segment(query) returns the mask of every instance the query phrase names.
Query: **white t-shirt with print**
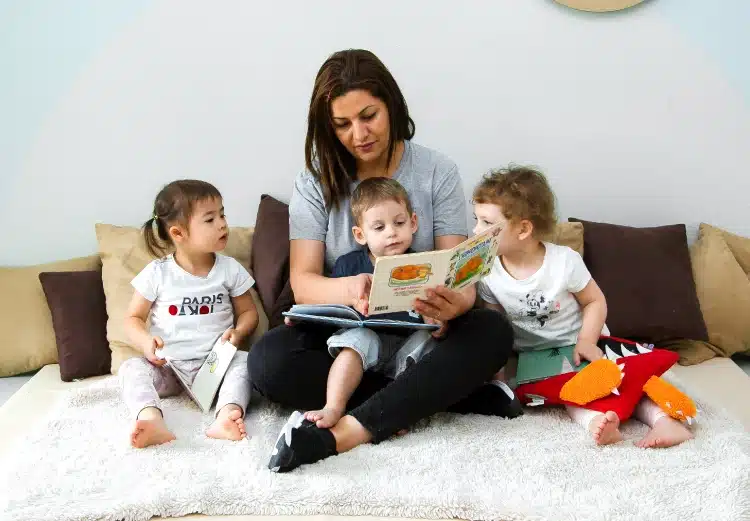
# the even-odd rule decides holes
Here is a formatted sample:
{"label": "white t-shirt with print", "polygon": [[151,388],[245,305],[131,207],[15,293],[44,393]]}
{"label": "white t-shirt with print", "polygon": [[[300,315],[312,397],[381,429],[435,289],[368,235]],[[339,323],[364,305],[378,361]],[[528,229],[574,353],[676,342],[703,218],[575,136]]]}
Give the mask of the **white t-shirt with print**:
{"label": "white t-shirt with print", "polygon": [[243,266],[233,258],[216,253],[214,265],[205,277],[195,276],[179,266],[172,255],[150,262],[130,283],[142,296],[153,303],[150,313],[150,333],[154,336],[160,336],[164,342],[164,348],[160,355],[180,360],[202,359],[210,352],[218,338],[228,329],[234,327],[234,315],[231,298],[243,295],[254,285],[254,280]]}
{"label": "white t-shirt with print", "polygon": [[[541,268],[525,280],[514,279],[504,268],[499,257],[495,259],[490,273],[479,282],[478,291],[484,301],[494,304],[501,304],[506,311],[514,329],[516,350],[524,351],[576,344],[582,324],[582,310],[573,294],[583,290],[592,278],[580,255],[569,247],[544,242],[545,254]],[[606,335],[608,331],[605,325],[602,333]]]}

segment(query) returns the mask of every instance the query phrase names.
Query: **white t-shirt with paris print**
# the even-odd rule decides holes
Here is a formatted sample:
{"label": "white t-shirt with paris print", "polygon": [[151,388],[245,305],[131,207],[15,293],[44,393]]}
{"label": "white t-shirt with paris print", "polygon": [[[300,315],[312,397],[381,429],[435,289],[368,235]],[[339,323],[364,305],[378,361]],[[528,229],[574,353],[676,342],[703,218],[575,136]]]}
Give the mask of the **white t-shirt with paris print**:
{"label": "white t-shirt with paris print", "polygon": [[[523,351],[542,349],[576,344],[582,324],[582,310],[573,294],[583,290],[592,278],[580,255],[568,247],[545,242],[545,257],[539,270],[525,280],[515,279],[506,271],[498,256],[493,264],[490,273],[479,282],[478,291],[484,301],[495,304],[501,304],[506,311],[514,329],[516,350]],[[610,334],[605,324],[602,334]]]}
{"label": "white t-shirt with paris print", "polygon": [[180,360],[188,360],[204,358],[210,352],[218,338],[228,329],[234,327],[234,315],[231,298],[243,295],[254,285],[254,280],[243,266],[233,258],[216,253],[214,265],[205,277],[195,276],[179,266],[172,255],[151,262],[130,282],[137,292],[153,303],[150,313],[150,333],[154,336],[160,336],[164,342],[164,348],[160,355]]}

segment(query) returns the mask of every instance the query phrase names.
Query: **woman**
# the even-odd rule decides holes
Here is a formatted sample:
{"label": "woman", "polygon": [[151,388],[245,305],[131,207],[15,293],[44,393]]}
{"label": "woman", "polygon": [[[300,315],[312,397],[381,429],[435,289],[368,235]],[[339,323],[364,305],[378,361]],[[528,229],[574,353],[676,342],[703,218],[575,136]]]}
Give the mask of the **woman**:
{"label": "woman", "polygon": [[[290,205],[290,278],[297,303],[352,304],[368,296],[371,274],[335,279],[327,277],[337,257],[358,248],[352,234],[349,195],[358,182],[374,176],[392,177],[406,188],[420,223],[411,248],[417,251],[451,248],[467,238],[466,204],[456,164],[436,151],[410,143],[415,131],[403,95],[387,68],[368,50],[348,50],[335,53],[319,69],[310,103],[305,151],[306,170],[297,177]],[[296,412],[283,430],[268,467],[281,472],[349,450],[361,444],[380,441],[434,413],[447,410],[511,416],[511,397],[499,387],[485,383],[506,364],[513,340],[511,327],[501,314],[485,309],[474,309],[475,291],[473,286],[458,293],[440,286],[428,292],[428,298],[415,301],[415,310],[428,320],[441,324],[436,347],[394,381],[367,372],[351,400],[349,413],[330,429],[320,429]],[[316,325],[283,325],[268,332],[251,350],[248,363],[254,387],[266,397],[286,406],[307,410],[319,408],[325,403],[327,377],[333,360],[327,352],[326,339],[336,330]]]}

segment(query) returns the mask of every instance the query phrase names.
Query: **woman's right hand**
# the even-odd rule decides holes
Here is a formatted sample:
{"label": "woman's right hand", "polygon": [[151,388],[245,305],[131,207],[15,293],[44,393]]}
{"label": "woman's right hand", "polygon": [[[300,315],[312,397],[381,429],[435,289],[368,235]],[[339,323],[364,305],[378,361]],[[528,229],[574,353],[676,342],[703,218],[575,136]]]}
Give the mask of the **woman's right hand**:
{"label": "woman's right hand", "polygon": [[166,362],[166,360],[157,357],[155,351],[164,347],[164,343],[162,338],[158,336],[152,336],[150,344],[145,345],[143,350],[145,356],[150,363],[158,367],[163,366]]}
{"label": "woman's right hand", "polygon": [[367,316],[369,312],[369,297],[372,280],[372,274],[361,274],[355,276],[347,277],[347,289],[348,293],[347,298],[349,305],[363,315]]}

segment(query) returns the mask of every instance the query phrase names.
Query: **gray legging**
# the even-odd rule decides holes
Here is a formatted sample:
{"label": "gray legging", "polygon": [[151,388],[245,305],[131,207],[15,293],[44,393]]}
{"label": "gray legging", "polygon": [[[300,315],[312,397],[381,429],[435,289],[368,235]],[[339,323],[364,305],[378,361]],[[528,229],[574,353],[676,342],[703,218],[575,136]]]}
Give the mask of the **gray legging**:
{"label": "gray legging", "polygon": [[[487,309],[474,309],[450,322],[448,333],[429,354],[403,372],[397,379],[391,380],[377,373],[366,372],[360,385],[349,402],[350,412],[373,436],[373,442],[377,443],[435,413],[445,411],[487,414],[494,414],[490,386],[481,386],[504,366],[511,352],[513,341],[512,327],[503,314]],[[282,325],[266,333],[250,351],[248,369],[255,388],[267,398],[288,407],[306,410],[322,408],[326,401],[326,386],[329,370],[333,361],[327,350],[326,340],[337,329],[307,324],[299,324],[292,327]]]}

